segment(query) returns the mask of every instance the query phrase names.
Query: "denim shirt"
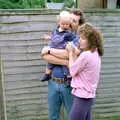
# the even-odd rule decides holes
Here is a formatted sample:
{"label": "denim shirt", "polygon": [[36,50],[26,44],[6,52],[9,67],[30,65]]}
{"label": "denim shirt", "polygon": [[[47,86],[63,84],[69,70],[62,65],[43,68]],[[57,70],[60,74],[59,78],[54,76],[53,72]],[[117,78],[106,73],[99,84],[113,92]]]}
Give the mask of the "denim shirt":
{"label": "denim shirt", "polygon": [[[48,44],[50,47],[60,49],[65,49],[67,42],[69,42],[73,41],[73,42],[77,47],[79,44],[79,42],[78,41],[80,36],[78,35],[77,35],[71,31],[70,30],[66,30],[61,32],[58,31],[58,29],[54,29],[56,30],[53,30],[52,34],[51,39]],[[54,77],[59,78],[64,78],[64,74],[68,74],[67,75],[69,74],[69,69],[66,67],[62,65],[54,65],[54,67],[53,67],[51,75]]]}

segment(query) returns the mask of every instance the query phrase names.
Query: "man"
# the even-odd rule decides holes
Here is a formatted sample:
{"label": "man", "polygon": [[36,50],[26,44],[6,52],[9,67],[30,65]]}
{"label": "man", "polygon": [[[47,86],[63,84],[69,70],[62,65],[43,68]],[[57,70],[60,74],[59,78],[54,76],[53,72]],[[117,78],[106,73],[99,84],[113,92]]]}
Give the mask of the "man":
{"label": "man", "polygon": [[[62,65],[67,66],[68,64],[68,54],[66,50],[64,49],[44,48],[42,51],[43,59],[44,59],[50,63],[55,64],[57,65],[52,69],[51,77],[52,76],[51,80],[48,81],[48,96],[49,114],[49,120],[59,120],[60,110],[62,104],[63,104],[67,112],[68,115],[69,113],[71,108],[72,102],[71,88],[65,86],[65,76],[63,70],[64,72]],[[76,33],[77,31],[78,26],[84,23],[84,19],[83,14],[80,10],[76,9],[70,9],[69,11],[71,15],[72,24],[71,26],[73,31]]]}

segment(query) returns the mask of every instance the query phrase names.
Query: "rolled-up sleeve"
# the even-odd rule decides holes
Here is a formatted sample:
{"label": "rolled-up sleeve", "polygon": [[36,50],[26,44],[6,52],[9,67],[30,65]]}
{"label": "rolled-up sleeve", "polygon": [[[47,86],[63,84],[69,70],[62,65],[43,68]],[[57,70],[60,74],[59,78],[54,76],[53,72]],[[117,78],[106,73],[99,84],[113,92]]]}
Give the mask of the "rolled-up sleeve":
{"label": "rolled-up sleeve", "polygon": [[70,71],[71,76],[73,77],[79,73],[83,70],[84,70],[85,67],[87,63],[87,54],[83,52],[82,54],[81,52],[81,54],[76,60],[70,67],[69,69]]}

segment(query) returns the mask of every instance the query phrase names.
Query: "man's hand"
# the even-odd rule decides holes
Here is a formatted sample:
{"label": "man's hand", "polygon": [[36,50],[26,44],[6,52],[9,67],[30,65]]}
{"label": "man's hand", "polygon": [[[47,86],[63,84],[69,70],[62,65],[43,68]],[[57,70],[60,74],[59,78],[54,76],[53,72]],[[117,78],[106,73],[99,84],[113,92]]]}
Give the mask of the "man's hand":
{"label": "man's hand", "polygon": [[41,54],[42,56],[46,54],[48,54],[48,52],[50,49],[50,47],[48,46],[46,46],[42,49]]}

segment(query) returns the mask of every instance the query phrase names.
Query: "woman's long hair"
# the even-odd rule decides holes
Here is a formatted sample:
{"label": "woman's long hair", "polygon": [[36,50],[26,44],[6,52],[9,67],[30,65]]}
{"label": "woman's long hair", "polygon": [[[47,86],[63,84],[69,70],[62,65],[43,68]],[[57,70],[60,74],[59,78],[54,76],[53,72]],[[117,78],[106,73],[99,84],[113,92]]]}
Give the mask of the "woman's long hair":
{"label": "woman's long hair", "polygon": [[78,34],[80,34],[80,36],[84,36],[88,41],[88,49],[92,50],[97,49],[99,56],[103,56],[104,52],[103,41],[103,37],[101,32],[93,27],[93,26],[88,23],[86,23],[82,25],[78,28]]}

